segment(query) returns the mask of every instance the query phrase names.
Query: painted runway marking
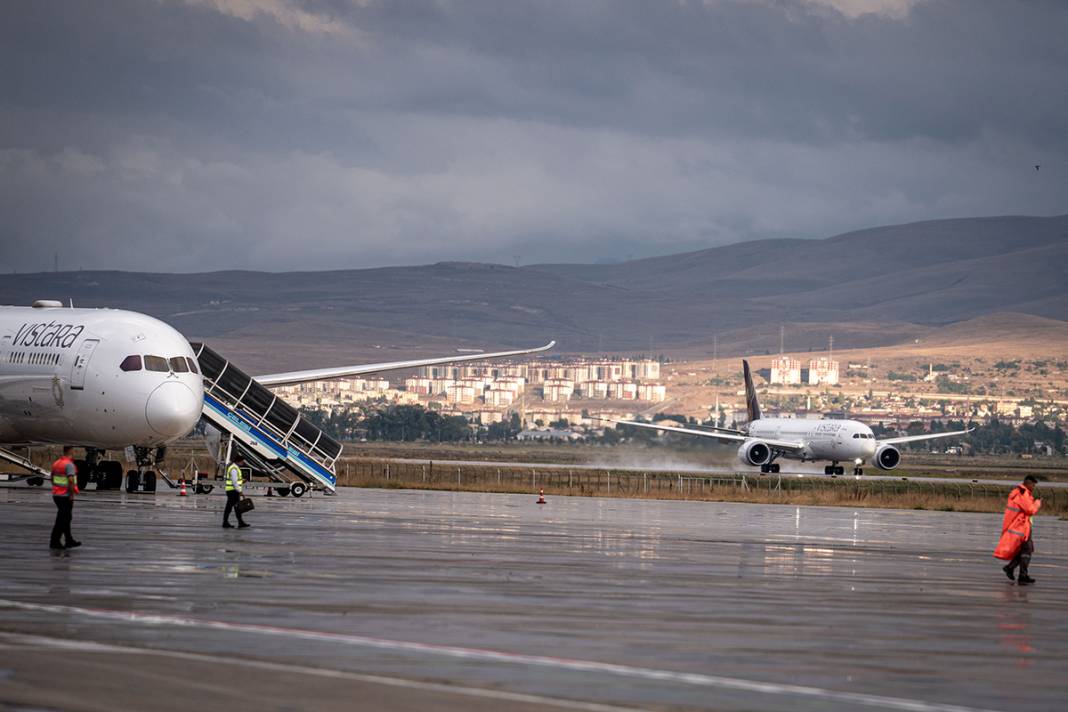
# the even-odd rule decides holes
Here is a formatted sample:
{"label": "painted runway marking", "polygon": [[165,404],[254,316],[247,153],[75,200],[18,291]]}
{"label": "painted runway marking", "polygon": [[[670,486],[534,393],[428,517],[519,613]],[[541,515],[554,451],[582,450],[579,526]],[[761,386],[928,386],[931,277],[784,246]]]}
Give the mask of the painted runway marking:
{"label": "painted runway marking", "polygon": [[463,647],[402,641],[364,636],[255,624],[232,623],[174,615],[145,613],[26,602],[0,599],[0,606],[20,610],[93,618],[147,625],[183,627],[293,638],[378,649],[425,654],[444,657],[540,667],[578,672],[599,673],[629,678],[791,697],[800,697],[908,712],[993,712],[992,710],[870,694],[846,692],[808,686],[762,682],[730,677],[645,668],[627,665]]}
{"label": "painted runway marking", "polygon": [[[0,639],[4,640],[12,650],[32,646],[48,649],[120,654],[153,655],[195,662],[222,664],[228,668],[236,665],[259,670],[284,673],[288,675],[296,673],[327,678],[364,682],[408,689],[412,689],[521,703],[545,705],[585,712],[639,712],[637,708],[622,707],[496,690],[427,682],[377,675],[373,675],[297,665],[150,648],[143,648],[68,639],[60,639],[31,635],[0,633]],[[4,670],[0,670],[0,680],[3,679]]]}

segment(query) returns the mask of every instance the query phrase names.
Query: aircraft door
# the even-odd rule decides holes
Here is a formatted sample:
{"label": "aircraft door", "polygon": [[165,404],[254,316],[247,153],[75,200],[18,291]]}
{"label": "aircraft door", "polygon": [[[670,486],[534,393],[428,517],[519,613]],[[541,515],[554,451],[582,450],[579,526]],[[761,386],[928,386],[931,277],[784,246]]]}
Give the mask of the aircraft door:
{"label": "aircraft door", "polygon": [[71,374],[71,390],[83,390],[84,386],[87,367],[92,355],[99,343],[99,339],[87,339],[82,344],[75,356]]}

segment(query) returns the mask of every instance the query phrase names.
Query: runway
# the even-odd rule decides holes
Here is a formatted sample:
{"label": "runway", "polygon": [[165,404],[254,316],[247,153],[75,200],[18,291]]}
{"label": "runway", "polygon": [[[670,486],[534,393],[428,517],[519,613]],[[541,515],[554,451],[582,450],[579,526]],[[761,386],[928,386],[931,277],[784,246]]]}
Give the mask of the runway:
{"label": "runway", "polygon": [[899,710],[940,711],[1060,709],[1068,691],[1060,665],[1067,657],[1068,521],[1036,518],[1035,587],[1015,587],[1004,578],[991,554],[1001,515],[560,497],[538,507],[531,496],[423,491],[342,489],[337,497],[257,498],[249,530],[220,530],[221,497],[87,493],[76,503],[74,531],[87,545],[54,555],[46,547],[54,507],[45,491],[3,486],[0,499],[0,709],[136,710],[467,709]]}
{"label": "runway", "polygon": [[[705,466],[683,463],[655,464],[589,464],[463,460],[436,460],[409,458],[381,458],[390,462],[451,467],[484,467],[538,469],[549,471],[603,472],[607,471],[650,472],[661,472],[732,477],[803,479],[853,481],[908,482],[934,484],[970,484],[1011,487],[1018,484],[1023,477],[998,479],[984,478],[923,476],[903,476],[899,474],[872,474],[880,471],[870,467],[860,476],[853,475],[847,466],[847,474],[832,476],[824,474],[819,466],[787,462],[781,463],[787,470],[777,474],[763,475],[755,469],[742,470],[732,467]],[[1041,481],[1040,488],[1068,489],[1068,482]]]}

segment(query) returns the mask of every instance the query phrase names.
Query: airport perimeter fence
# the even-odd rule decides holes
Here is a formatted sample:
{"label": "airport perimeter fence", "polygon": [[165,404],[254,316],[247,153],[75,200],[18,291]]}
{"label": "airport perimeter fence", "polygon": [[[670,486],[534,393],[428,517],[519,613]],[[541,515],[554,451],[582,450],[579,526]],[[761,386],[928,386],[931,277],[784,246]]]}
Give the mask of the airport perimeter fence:
{"label": "airport perimeter fence", "polygon": [[[428,462],[418,463],[383,460],[350,460],[338,463],[338,484],[343,486],[455,490],[536,494],[543,488],[546,494],[692,500],[768,502],[840,505],[852,503],[861,506],[970,511],[1002,511],[1010,487],[1016,483],[1008,481],[1003,485],[982,484],[963,479],[959,482],[925,482],[923,478],[875,479],[815,476],[759,475],[754,473],[710,475],[701,473],[555,467],[506,466]],[[1068,515],[1068,490],[1047,488],[1040,491],[1045,513]]]}

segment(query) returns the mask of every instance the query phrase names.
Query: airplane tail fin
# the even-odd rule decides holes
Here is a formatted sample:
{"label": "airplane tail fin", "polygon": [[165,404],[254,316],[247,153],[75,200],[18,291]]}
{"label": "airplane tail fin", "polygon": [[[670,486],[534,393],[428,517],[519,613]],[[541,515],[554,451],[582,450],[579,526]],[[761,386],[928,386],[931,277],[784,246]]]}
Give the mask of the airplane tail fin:
{"label": "airplane tail fin", "polygon": [[746,395],[746,401],[748,417],[750,422],[761,419],[761,412],[755,388],[753,383],[749,365],[747,361],[743,359],[743,371]]}

